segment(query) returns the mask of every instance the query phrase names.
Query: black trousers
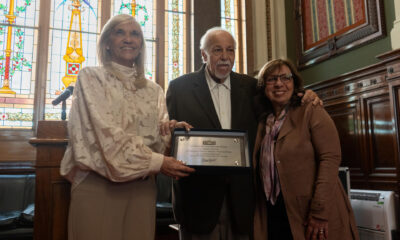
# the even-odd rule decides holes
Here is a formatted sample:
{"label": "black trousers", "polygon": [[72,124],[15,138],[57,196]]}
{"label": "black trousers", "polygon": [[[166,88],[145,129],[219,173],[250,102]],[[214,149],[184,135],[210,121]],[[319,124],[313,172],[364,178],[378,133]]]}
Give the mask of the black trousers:
{"label": "black trousers", "polygon": [[282,194],[280,193],[275,204],[276,205],[271,205],[269,201],[267,201],[268,231],[268,239],[271,240],[293,240],[293,239],[290,227],[283,198]]}

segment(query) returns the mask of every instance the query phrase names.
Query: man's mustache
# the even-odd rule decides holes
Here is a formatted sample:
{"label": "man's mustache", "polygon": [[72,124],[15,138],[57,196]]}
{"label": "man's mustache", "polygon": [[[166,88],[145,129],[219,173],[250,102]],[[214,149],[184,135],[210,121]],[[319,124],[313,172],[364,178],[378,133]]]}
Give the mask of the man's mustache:
{"label": "man's mustache", "polygon": [[232,64],[230,63],[232,62],[226,61],[219,61],[218,63],[217,61],[217,66],[224,65],[228,65],[230,68]]}

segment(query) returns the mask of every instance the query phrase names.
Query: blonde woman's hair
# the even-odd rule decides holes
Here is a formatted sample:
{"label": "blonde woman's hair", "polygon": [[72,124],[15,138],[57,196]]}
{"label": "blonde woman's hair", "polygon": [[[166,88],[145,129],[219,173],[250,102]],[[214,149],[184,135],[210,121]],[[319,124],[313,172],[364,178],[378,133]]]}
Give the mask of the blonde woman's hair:
{"label": "blonde woman's hair", "polygon": [[97,45],[97,52],[99,63],[105,67],[105,68],[118,78],[120,74],[111,67],[111,53],[107,46],[110,44],[110,38],[116,26],[122,23],[130,22],[138,27],[142,42],[140,52],[136,59],[135,58],[134,66],[137,72],[137,78],[135,81],[135,86],[140,88],[145,86],[146,80],[144,76],[145,70],[144,63],[145,65],[146,49],[145,42],[142,29],[140,25],[135,18],[130,15],[126,14],[122,14],[111,17],[108,21],[104,26],[101,32]]}

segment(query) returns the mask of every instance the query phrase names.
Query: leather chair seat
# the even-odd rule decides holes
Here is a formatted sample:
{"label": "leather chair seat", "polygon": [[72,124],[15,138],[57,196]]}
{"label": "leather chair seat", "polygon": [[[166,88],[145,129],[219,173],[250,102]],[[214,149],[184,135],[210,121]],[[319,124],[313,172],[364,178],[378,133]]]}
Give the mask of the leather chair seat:
{"label": "leather chair seat", "polygon": [[14,175],[8,174],[6,175],[0,175],[0,239],[32,239],[33,235],[34,202],[35,186],[35,174],[22,174]]}

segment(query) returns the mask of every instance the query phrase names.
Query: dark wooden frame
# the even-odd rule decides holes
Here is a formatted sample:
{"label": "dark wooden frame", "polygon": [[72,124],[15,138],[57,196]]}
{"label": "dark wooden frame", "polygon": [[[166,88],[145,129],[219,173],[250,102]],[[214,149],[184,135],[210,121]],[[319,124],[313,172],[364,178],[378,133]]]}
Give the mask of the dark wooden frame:
{"label": "dark wooden frame", "polygon": [[302,8],[301,8],[303,0],[295,0],[295,10],[297,57],[297,64],[300,69],[305,68],[333,57],[365,44],[382,38],[386,36],[386,30],[383,5],[383,0],[365,0],[366,10],[366,23],[349,30],[343,33],[329,38],[325,41],[316,46],[304,51],[303,25],[302,14]]}

